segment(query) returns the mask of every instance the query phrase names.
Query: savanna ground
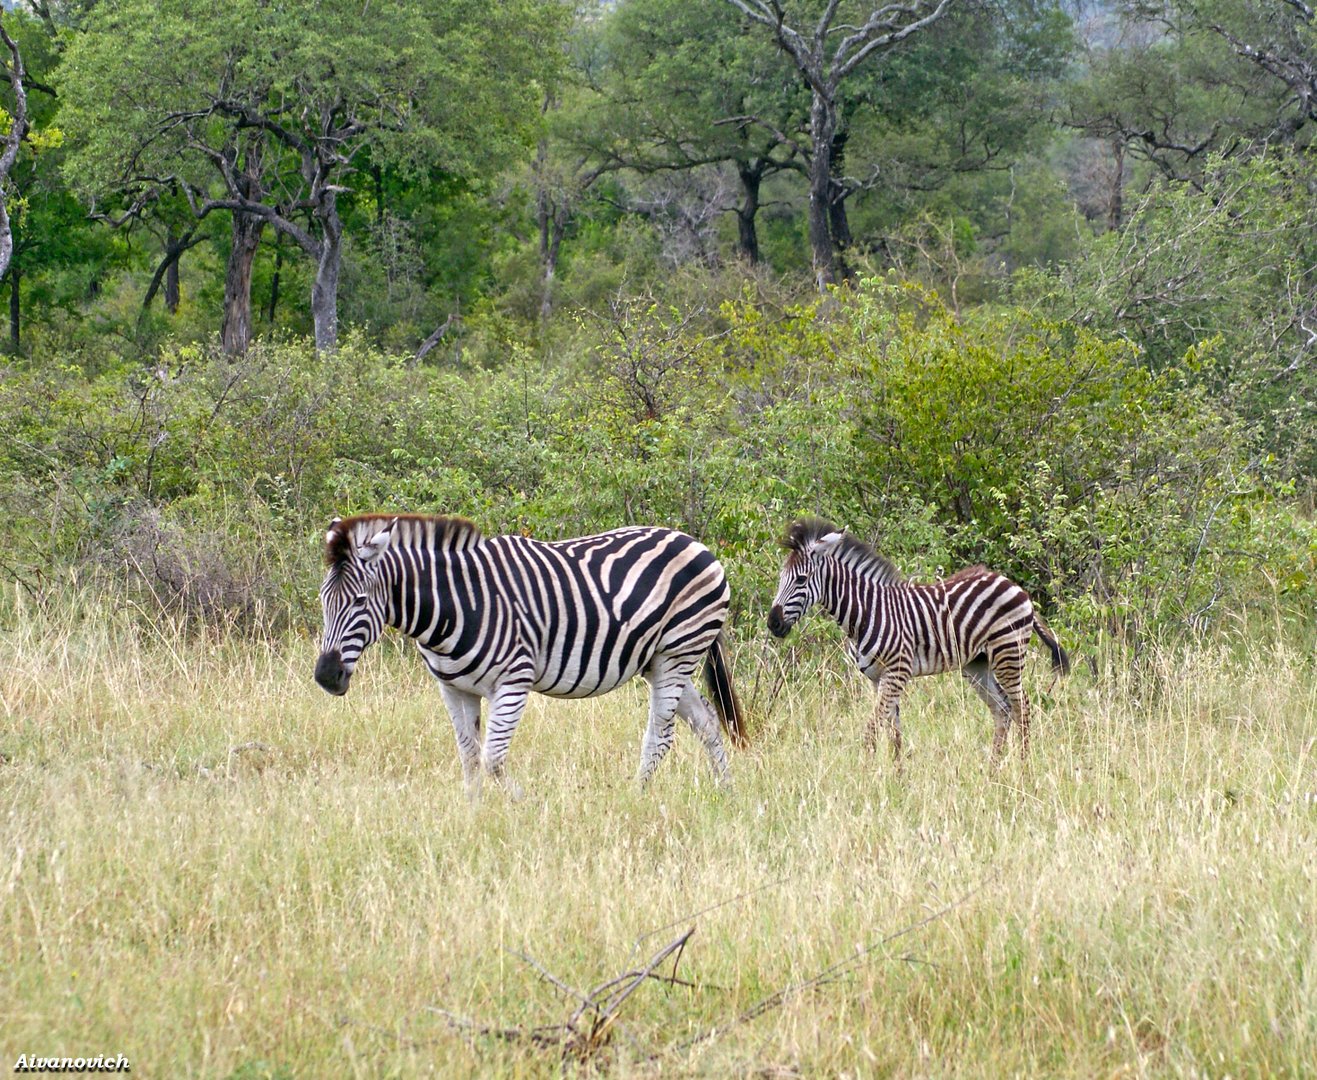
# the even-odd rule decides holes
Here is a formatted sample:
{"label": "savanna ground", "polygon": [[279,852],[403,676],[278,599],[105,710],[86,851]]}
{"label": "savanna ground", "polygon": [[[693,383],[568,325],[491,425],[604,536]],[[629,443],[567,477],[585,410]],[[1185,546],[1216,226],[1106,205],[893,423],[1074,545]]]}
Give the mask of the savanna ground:
{"label": "savanna ground", "polygon": [[[1311,643],[1261,644],[1261,638],[1097,656],[1053,689],[1041,646],[1030,671],[1037,732],[1031,759],[988,768],[989,720],[955,677],[917,681],[903,711],[913,753],[902,773],[859,747],[871,700],[857,678],[748,638],[735,651],[740,690],[757,712],[754,749],[734,756],[735,791],[716,791],[687,732],[646,793],[631,784],[645,715],[642,685],[587,702],[533,701],[510,758],[527,797],[513,804],[495,790],[468,806],[441,698],[410,650],[387,643],[368,654],[347,699],[329,699],[310,681],[315,642],[216,633],[208,640],[87,602],[40,615],[9,598],[3,618],[0,921],[0,1053],[11,1066],[19,1054],[127,1054],[138,1077],[240,1077],[541,1075],[575,1062],[625,1075],[1304,1076],[1317,1065],[1317,685]],[[684,947],[634,989],[607,1024],[573,996],[640,968],[693,927]]]}

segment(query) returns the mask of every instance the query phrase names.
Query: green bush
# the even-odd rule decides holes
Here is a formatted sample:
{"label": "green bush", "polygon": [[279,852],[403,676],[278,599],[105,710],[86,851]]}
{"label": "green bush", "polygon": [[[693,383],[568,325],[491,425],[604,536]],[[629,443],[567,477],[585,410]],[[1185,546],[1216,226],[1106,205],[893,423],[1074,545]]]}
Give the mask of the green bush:
{"label": "green bush", "polygon": [[496,370],[417,366],[350,337],[335,354],[319,357],[302,341],[264,342],[238,362],[201,345],[172,346],[149,367],[121,364],[89,375],[76,368],[7,367],[0,376],[0,499],[4,573],[38,594],[74,577],[127,582],[153,603],[201,618],[315,623],[320,537],[333,514],[396,510],[458,513],[486,529],[560,538],[637,521],[684,527],[710,544],[729,568],[739,618],[758,623],[775,587],[783,525],[800,514],[822,514],[873,541],[914,576],[930,576],[981,561],[1013,576],[1077,630],[1126,636],[1154,630],[1201,630],[1254,605],[1304,616],[1314,607],[1317,532],[1259,466],[1238,423],[1219,415],[1196,373],[1212,356],[1199,349],[1154,373],[1120,339],[1012,310],[958,319],[932,296],[881,281],[785,309],[749,296],[699,316],[651,302],[615,305],[609,317],[583,322],[572,364],[551,364],[515,341]]}

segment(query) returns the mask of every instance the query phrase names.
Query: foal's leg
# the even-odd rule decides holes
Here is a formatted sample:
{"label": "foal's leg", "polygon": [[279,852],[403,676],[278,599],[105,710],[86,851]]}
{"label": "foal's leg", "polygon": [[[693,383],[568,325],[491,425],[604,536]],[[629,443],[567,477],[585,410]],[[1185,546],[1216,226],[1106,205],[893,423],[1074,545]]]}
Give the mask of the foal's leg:
{"label": "foal's leg", "polygon": [[[1016,644],[990,656],[989,661],[993,673],[1009,706],[1011,721],[1016,725],[1022,757],[1028,754],[1030,740],[1030,728],[1029,705],[1023,686],[1023,649]],[[1004,748],[1005,732],[1004,727],[1000,732],[1000,740],[994,738],[994,750],[999,755]]]}
{"label": "foal's leg", "polygon": [[994,722],[994,738],[993,743],[994,757],[999,758],[1004,745],[1010,720],[1011,708],[1007,695],[995,677],[986,657],[980,657],[966,665],[962,670],[962,674],[980,698],[988,706]]}
{"label": "foal's leg", "polygon": [[638,783],[643,787],[648,783],[657,767],[672,746],[675,714],[686,687],[690,684],[691,665],[678,664],[667,658],[656,658],[645,675],[651,687],[648,723],[642,745],[641,760],[637,776]]}
{"label": "foal's leg", "polygon": [[900,762],[903,747],[899,708],[901,695],[910,676],[900,672],[886,671],[875,682],[877,697],[874,712],[866,728],[865,737],[865,746],[871,750],[876,748],[878,731],[881,726],[887,725],[894,761]]}
{"label": "foal's leg", "polygon": [[711,704],[699,693],[689,675],[677,705],[677,713],[683,717],[704,746],[716,782],[721,785],[730,785],[731,780],[728,761],[721,737],[717,716]]}

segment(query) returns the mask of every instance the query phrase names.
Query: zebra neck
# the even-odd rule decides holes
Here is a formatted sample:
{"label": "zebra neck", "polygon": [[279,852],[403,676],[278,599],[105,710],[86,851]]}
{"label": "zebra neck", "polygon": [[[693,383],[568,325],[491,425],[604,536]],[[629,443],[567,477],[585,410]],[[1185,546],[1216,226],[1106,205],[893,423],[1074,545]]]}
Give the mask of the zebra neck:
{"label": "zebra neck", "polygon": [[[384,565],[387,603],[384,615],[386,624],[412,637],[429,641],[441,638],[451,630],[454,620],[453,603],[462,603],[449,587],[443,567],[444,561],[462,557],[466,553],[420,545],[391,549],[388,560]],[[460,585],[467,575],[458,573],[458,592],[466,600],[465,607],[470,607],[474,601]]]}
{"label": "zebra neck", "polygon": [[409,563],[401,558],[389,557],[382,566],[386,587],[385,591],[386,601],[384,620],[386,625],[394,628],[405,629],[403,615],[403,600]]}
{"label": "zebra neck", "polygon": [[843,563],[832,561],[829,566],[819,604],[836,620],[848,637],[854,638],[864,625],[872,607],[875,593],[886,591],[889,587]]}

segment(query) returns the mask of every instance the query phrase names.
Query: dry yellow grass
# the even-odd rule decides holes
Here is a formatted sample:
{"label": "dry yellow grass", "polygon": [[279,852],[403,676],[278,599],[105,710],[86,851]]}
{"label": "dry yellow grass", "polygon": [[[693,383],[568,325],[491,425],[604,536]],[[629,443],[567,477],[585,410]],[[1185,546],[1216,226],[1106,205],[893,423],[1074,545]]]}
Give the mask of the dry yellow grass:
{"label": "dry yellow grass", "polygon": [[[621,1007],[609,1041],[588,1063],[624,1075],[1302,1076],[1317,1068],[1317,682],[1310,650],[1208,645],[1154,655],[1135,673],[1116,665],[1098,678],[1082,668],[1040,705],[1032,759],[988,768],[989,718],[955,678],[917,681],[903,709],[913,754],[902,775],[859,748],[869,700],[860,684],[795,671],[756,734],[757,749],[734,758],[735,791],[715,792],[694,739],[685,734],[647,793],[631,785],[645,716],[640,686],[588,702],[534,701],[512,746],[511,766],[527,797],[513,804],[493,790],[469,807],[440,696],[411,652],[385,644],[368,655],[347,699],[331,700],[312,683],[313,641],[194,640],[169,625],[149,634],[91,602],[44,617],[15,611],[11,597],[3,620],[0,917],[0,1055],[126,1053],[138,1077],[533,1076],[562,1069],[559,1050],[463,1028],[449,1017],[520,1032],[567,1020],[578,1004],[535,969],[585,991],[639,964],[693,926],[676,974],[695,986],[644,984]],[[848,958],[832,982],[789,990]],[[756,1017],[735,1021],[781,989],[789,992]],[[738,667],[747,692],[754,660],[743,646]],[[884,946],[883,937],[935,916]],[[1047,681],[1041,650],[1032,675]]]}

